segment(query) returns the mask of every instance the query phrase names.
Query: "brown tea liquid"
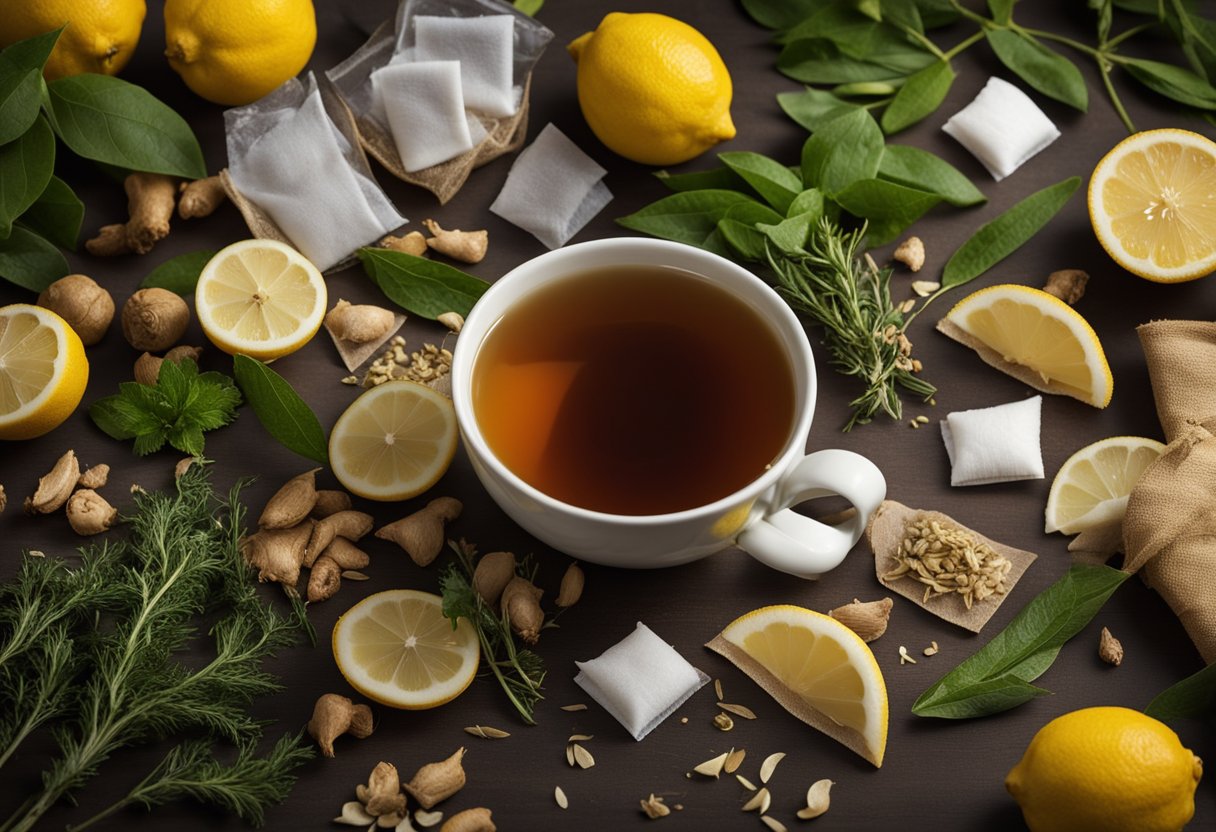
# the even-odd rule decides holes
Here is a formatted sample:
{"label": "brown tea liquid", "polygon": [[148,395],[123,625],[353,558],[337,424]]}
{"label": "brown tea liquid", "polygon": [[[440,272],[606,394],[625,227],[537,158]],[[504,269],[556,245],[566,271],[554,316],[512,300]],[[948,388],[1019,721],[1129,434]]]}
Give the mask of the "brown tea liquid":
{"label": "brown tea liquid", "polygon": [[667,267],[625,266],[590,271],[556,281],[523,298],[489,331],[474,362],[472,395],[476,420],[492,452],[514,473],[549,496],[576,506],[613,514],[654,515],[697,507],[727,496],[760,476],[785,446],[794,421],[794,382],[790,359],[774,332],[755,310],[719,287],[691,273]]}

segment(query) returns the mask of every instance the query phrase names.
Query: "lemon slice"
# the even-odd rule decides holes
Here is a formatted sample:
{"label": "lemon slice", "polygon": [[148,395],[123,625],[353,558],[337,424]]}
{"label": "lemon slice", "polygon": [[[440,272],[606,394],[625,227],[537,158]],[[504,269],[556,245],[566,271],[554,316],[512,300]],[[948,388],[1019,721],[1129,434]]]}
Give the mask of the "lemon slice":
{"label": "lemon slice", "polygon": [[1100,243],[1119,265],[1136,275],[1157,282],[1180,282],[1199,278],[1216,270],[1216,153],[1216,143],[1197,133],[1173,128],[1138,132],[1115,146],[1096,166],[1088,188],[1088,206],[1091,222]]}
{"label": "lemon slice", "polygon": [[25,304],[14,304],[0,308],[0,440],[17,440],[34,438],[48,433],[68,418],[78,406],[87,385],[89,366],[81,340],[67,322],[54,312],[41,307]]}
{"label": "lemon slice", "polygon": [[1125,512],[1129,494],[1145,468],[1159,456],[1165,447],[1161,442],[1141,437],[1117,436],[1098,441],[1077,451],[1061,466],[1052,483],[1045,512],[1045,531],[1074,534],[1121,522]]}
{"label": "lemon slice", "polygon": [[342,615],[334,626],[332,640],[333,653],[340,672],[353,687],[366,697],[388,706],[412,710],[433,708],[452,700],[466,689],[476,674],[480,657],[478,637],[472,625],[464,618],[458,619],[456,628],[443,614],[441,597],[433,594],[412,590],[390,590],[375,594],[361,601]]}
{"label": "lemon slice", "polygon": [[456,418],[451,400],[427,386],[399,379],[374,387],[356,399],[338,419],[329,437],[329,458],[334,474],[346,489],[365,498],[384,501],[399,501],[418,495],[433,486],[447,470],[456,450],[458,434]]}
{"label": "lemon slice", "polygon": [[254,239],[235,243],[219,251],[202,270],[195,291],[196,311],[204,333],[219,349],[231,354],[241,353],[265,361],[285,356],[303,347],[317,332],[323,320],[327,302],[326,286],[321,274],[309,260],[290,246],[274,240]]}
{"label": "lemon slice", "polygon": [[961,300],[936,326],[939,331],[976,350],[984,361],[1041,391],[1071,396],[1099,408],[1107,407],[1113,391],[1113,378],[1100,341],[1089,323],[1070,306],[1046,292],[1023,285],[1001,284],[978,291]]}
{"label": "lemon slice", "polygon": [[830,617],[801,607],[782,605],[759,608],[733,621],[707,646],[731,660],[797,717],[838,740],[879,768],[883,763],[888,730],[888,701],[884,678],[871,650],[854,631]]}

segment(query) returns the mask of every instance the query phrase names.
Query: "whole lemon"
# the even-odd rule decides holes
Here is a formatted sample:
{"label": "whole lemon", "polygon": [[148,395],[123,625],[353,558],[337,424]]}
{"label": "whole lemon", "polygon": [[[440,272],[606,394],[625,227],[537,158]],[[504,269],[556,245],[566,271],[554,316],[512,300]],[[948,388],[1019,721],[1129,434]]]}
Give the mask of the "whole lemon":
{"label": "whole lemon", "polygon": [[165,0],[166,57],[193,92],[214,103],[231,106],[243,105],[259,99],[301,71],[310,59],[316,40],[315,11],[311,0]]}
{"label": "whole lemon", "polygon": [[567,49],[576,62],[578,99],[585,118],[594,133],[611,150],[631,160],[650,165],[671,165],[694,158],[719,142],[733,138],[736,132],[729,111],[732,95],[732,79],[714,46],[694,28],[669,16],[652,13],[617,13],[607,15],[595,31],[586,33],[569,44]]}
{"label": "whole lemon", "polygon": [[1194,815],[1194,794],[1202,775],[1202,761],[1183,745],[1170,727],[1140,712],[1120,707],[1093,707],[1072,712],[1052,720],[1035,735],[1020,762],[1007,775],[1005,785],[1021,807],[1026,824],[1032,832],[1178,832]]}
{"label": "whole lemon", "polygon": [[0,48],[16,42],[65,26],[44,68],[44,74],[47,80],[88,72],[113,75],[119,72],[128,62],[138,43],[146,11],[145,0],[0,0]]}

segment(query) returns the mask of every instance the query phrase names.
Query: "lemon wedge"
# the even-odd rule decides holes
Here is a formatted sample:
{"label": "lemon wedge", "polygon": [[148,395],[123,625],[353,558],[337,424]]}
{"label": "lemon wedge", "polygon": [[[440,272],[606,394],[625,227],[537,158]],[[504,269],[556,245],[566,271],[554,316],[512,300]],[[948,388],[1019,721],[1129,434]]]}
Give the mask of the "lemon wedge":
{"label": "lemon wedge", "polygon": [[1216,142],[1187,130],[1168,128],[1137,133],[1119,143],[1096,165],[1088,189],[1088,212],[1099,242],[1120,266],[1138,276],[1157,282],[1181,282],[1203,277],[1216,269]]}
{"label": "lemon wedge", "polygon": [[1045,512],[1045,531],[1074,534],[1121,522],[1126,509],[1128,496],[1140,475],[1166,448],[1161,442],[1143,437],[1117,436],[1101,440],[1078,450],[1061,466],[1052,483]]}
{"label": "lemon wedge", "polygon": [[14,304],[0,308],[0,440],[17,440],[34,438],[48,433],[68,418],[78,406],[87,385],[89,366],[82,342],[70,325],[56,313],[41,307],[27,304]]}
{"label": "lemon wedge", "polygon": [[794,715],[842,743],[878,767],[883,763],[888,730],[888,701],[884,678],[871,650],[855,632],[829,616],[790,604],[760,608],[735,619],[707,646],[731,660]]}
{"label": "lemon wedge", "polygon": [[1113,378],[1100,341],[1089,323],[1070,306],[1046,292],[1023,285],[1001,284],[977,291],[960,301],[936,326],[939,331],[977,351],[984,361],[1042,392],[1071,396],[1099,408],[1107,407],[1113,391]]}
{"label": "lemon wedge", "polygon": [[232,244],[219,251],[202,270],[195,291],[196,312],[204,333],[219,349],[231,354],[241,353],[265,361],[285,356],[303,347],[317,332],[324,317],[327,301],[326,284],[318,269],[304,256],[286,244],[274,240],[254,239]]}
{"label": "lemon wedge", "polygon": [[361,601],[342,615],[334,626],[332,640],[333,654],[339,670],[352,687],[368,698],[388,706],[412,710],[433,708],[452,700],[465,690],[475,677],[480,658],[478,637],[472,625],[464,618],[458,619],[456,628],[443,614],[441,597],[433,594],[412,590],[390,590],[375,594]]}
{"label": "lemon wedge", "polygon": [[365,498],[383,501],[399,501],[418,495],[433,486],[448,469],[456,450],[458,434],[455,412],[450,399],[424,385],[398,379],[374,387],[356,399],[338,419],[329,437],[329,458],[334,474],[346,489]]}

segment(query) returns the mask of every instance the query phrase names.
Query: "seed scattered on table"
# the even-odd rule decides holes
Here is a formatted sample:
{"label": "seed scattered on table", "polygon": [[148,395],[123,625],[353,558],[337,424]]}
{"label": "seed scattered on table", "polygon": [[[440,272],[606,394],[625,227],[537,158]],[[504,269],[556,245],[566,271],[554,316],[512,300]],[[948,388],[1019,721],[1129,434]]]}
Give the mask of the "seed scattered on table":
{"label": "seed scattered on table", "polygon": [[936,641],[931,641],[930,646],[925,648],[922,652],[926,656],[931,656],[936,655],[939,651],[938,645]]}
{"label": "seed scattered on table", "polygon": [[722,772],[726,761],[730,752],[726,752],[702,763],[694,767],[694,772],[717,779]]}
{"label": "seed scattered on table", "polygon": [[734,726],[734,723],[730,716],[729,716],[724,713],[720,713],[712,719],[715,727],[724,732],[732,730]]}
{"label": "seed scattered on table", "polygon": [[740,717],[751,720],[756,719],[756,714],[750,709],[744,706],[740,705],[725,703],[720,701],[715,704],[722,710]]}
{"label": "seed scattered on table", "polygon": [[568,800],[566,795],[560,786],[556,786],[554,792],[554,797],[557,804],[560,808],[564,810],[568,808]]}
{"label": "seed scattered on table", "polygon": [[900,664],[902,665],[908,663],[913,664],[917,664],[917,661],[913,658],[911,656],[904,645],[900,645],[899,648]]}
{"label": "seed scattered on table", "polygon": [[647,798],[640,801],[641,808],[648,818],[653,819],[658,819],[670,815],[671,809],[666,806],[662,797],[657,797],[652,793]]}
{"label": "seed scattered on table", "polygon": [[724,772],[728,774],[734,774],[742,763],[746,755],[745,749],[733,749],[729,752],[723,768]]}
{"label": "seed scattered on table", "polygon": [[561,706],[561,710],[568,712],[587,711],[587,705],[583,703],[576,703],[573,704]]}
{"label": "seed scattered on table", "polygon": [[784,752],[777,752],[766,757],[760,768],[760,778],[762,783],[767,783],[774,772],[776,767],[786,755]]}

